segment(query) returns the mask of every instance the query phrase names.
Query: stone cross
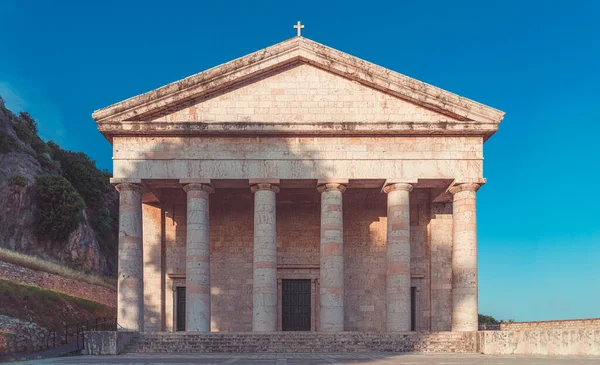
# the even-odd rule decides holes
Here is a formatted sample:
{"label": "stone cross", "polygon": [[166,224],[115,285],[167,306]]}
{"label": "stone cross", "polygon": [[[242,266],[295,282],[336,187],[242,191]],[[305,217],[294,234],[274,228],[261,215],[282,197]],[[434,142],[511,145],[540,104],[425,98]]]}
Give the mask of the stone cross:
{"label": "stone cross", "polygon": [[302,30],[305,26],[300,24],[302,23],[299,21],[298,20],[297,25],[294,25],[294,28],[296,28],[298,33],[297,36],[301,37],[301,28]]}

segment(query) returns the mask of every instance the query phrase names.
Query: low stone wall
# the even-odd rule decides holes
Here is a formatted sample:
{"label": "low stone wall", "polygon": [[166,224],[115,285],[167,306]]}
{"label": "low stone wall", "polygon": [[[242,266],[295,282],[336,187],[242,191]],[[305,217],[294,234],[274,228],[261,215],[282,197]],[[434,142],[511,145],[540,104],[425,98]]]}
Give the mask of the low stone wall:
{"label": "low stone wall", "polygon": [[124,331],[93,331],[84,333],[85,343],[85,347],[83,350],[83,354],[94,355],[116,355],[121,354],[124,350],[138,334],[138,332]]}
{"label": "low stone wall", "polygon": [[581,329],[556,329],[533,331],[528,330],[518,331],[482,331],[478,333],[478,352],[485,354],[529,354],[552,355],[600,355],[600,328],[583,328]]}
{"label": "low stone wall", "polygon": [[0,356],[28,352],[38,351],[46,348],[47,334],[47,330],[34,323],[23,321],[0,314],[0,327],[3,331],[0,335]]}
{"label": "low stone wall", "polygon": [[364,332],[337,332],[333,333],[319,332],[236,332],[222,333],[178,332],[173,333],[162,332],[141,333],[125,351],[129,353],[327,353],[352,352],[435,352],[475,353],[477,349],[477,332],[446,332],[426,333],[406,332],[386,333]]}
{"label": "low stone wall", "polygon": [[45,289],[49,289],[61,292],[72,296],[89,300],[104,304],[111,307],[116,308],[117,302],[117,297],[116,290],[104,286],[91,284],[53,274],[48,273],[31,269],[5,262],[0,261],[0,278],[22,283],[25,284],[38,286]]}
{"label": "low stone wall", "polygon": [[590,318],[588,319],[562,320],[541,321],[527,322],[511,322],[501,323],[500,329],[504,331],[534,330],[544,330],[569,329],[600,328],[600,318]]}
{"label": "low stone wall", "polygon": [[6,351],[8,343],[8,338],[10,335],[10,334],[0,331],[0,357],[1,357],[6,354]]}

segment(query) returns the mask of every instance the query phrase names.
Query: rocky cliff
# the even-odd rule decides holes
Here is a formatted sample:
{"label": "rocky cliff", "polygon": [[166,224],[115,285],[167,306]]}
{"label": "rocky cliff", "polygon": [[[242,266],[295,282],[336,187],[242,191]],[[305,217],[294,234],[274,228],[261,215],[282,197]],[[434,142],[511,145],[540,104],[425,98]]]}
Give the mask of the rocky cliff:
{"label": "rocky cliff", "polygon": [[[15,114],[8,110],[0,97],[0,246],[17,251],[30,254],[57,261],[71,267],[113,276],[116,275],[117,226],[118,193],[108,185],[108,174],[96,169],[94,164],[86,155],[63,150],[52,142],[45,143],[38,137],[35,122],[27,113]],[[65,232],[64,237],[59,234],[46,234],[39,226],[41,218],[53,218],[54,210],[39,212],[40,200],[36,185],[40,176],[63,177],[70,182],[74,190],[75,198],[86,203],[77,208],[76,222],[70,226],[69,232]],[[60,193],[55,197],[50,197],[50,206],[62,204]],[[93,185],[101,186],[96,190],[81,191]],[[46,224],[53,224],[52,220],[46,219]]]}

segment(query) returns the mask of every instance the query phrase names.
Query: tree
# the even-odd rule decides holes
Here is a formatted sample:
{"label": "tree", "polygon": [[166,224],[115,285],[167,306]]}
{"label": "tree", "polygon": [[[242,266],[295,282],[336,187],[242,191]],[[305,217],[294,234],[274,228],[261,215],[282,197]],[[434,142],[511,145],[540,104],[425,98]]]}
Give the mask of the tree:
{"label": "tree", "polygon": [[104,194],[112,189],[106,174],[102,171],[97,169],[94,161],[89,158],[85,153],[68,151],[61,148],[53,142],[49,140],[48,145],[52,158],[60,163],[62,174],[75,188],[83,198],[89,207],[95,208],[101,206]]}
{"label": "tree", "polygon": [[500,322],[493,317],[492,316],[479,314],[478,316],[478,320],[479,324],[499,324]]}
{"label": "tree", "polygon": [[85,207],[84,202],[72,185],[63,176],[49,175],[41,175],[36,178],[36,185],[35,190],[36,194],[37,208],[34,213],[35,216],[36,232],[39,237],[43,239],[47,238],[59,241],[65,240],[78,226],[82,218],[82,211]]}

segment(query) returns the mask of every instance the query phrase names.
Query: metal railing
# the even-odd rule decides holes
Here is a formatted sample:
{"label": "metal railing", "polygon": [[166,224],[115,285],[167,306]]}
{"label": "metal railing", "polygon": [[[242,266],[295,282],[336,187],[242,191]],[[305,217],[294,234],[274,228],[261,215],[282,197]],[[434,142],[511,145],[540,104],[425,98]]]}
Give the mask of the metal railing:
{"label": "metal railing", "polygon": [[117,327],[116,318],[112,317],[99,317],[99,318],[73,323],[69,323],[59,327],[50,328],[48,332],[46,348],[55,348],[55,347],[72,343],[76,343],[77,349],[83,349],[85,345],[84,331],[116,331]]}

